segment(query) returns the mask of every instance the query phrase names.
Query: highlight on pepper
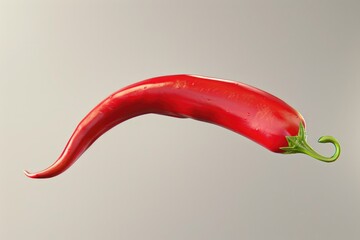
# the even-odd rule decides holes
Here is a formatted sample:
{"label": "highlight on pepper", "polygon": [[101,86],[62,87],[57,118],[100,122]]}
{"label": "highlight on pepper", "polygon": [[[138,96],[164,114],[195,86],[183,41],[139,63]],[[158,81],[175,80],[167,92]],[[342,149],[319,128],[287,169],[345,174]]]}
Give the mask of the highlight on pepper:
{"label": "highlight on pepper", "polygon": [[180,118],[188,118],[213,124],[223,127],[242,135],[259,144],[273,152],[289,154],[294,153],[302,153],[324,162],[332,162],[339,158],[340,152],[340,145],[334,137],[324,136],[319,139],[319,143],[333,143],[336,152],[330,157],[320,155],[306,143],[305,121],[301,114],[282,100],[260,89],[242,83],[200,76],[182,74],[157,77],[138,82],[123,88],[110,95],[89,112],[78,125],[71,136],[59,158],[49,167],[39,172],[33,173],[25,171],[26,175],[31,178],[48,178],[56,176],[64,172],[103,134],[120,123],[138,116],[148,114],[157,114]]}

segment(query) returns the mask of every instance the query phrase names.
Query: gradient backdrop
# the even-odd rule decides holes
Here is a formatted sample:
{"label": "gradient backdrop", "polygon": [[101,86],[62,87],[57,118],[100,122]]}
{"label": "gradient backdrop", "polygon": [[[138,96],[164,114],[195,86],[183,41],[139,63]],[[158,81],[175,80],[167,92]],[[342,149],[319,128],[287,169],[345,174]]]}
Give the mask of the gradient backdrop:
{"label": "gradient backdrop", "polygon": [[[88,239],[148,239],[203,240],[218,239],[297,239],[356,240],[360,238],[360,26],[360,1],[355,1],[144,1],[0,1],[0,239],[35,239],[39,240]],[[100,138],[66,173],[49,180],[30,180],[23,175],[24,168],[33,171],[44,169],[55,161],[79,121],[100,101],[114,91],[133,82],[156,76],[177,73],[189,73],[241,81],[268,91],[284,100],[301,112],[307,121],[309,141],[320,153],[331,156],[333,149],[331,145],[317,143],[318,136],[332,135],[338,138],[342,145],[343,153],[337,162],[330,164],[319,162],[304,155],[283,155],[272,153],[241,136],[219,127],[194,121],[150,115],[137,118],[120,125]]]}

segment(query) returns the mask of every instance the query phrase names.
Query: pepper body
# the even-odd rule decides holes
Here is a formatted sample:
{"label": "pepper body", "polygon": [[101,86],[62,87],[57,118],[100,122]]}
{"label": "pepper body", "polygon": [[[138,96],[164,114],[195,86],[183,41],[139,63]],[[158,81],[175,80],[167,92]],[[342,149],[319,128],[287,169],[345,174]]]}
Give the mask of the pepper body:
{"label": "pepper body", "polygon": [[242,83],[193,75],[172,75],[153,78],[136,83],[121,89],[105,99],[92,110],[88,114],[79,124],[70,138],[62,153],[55,163],[48,168],[38,173],[26,173],[27,176],[34,178],[46,178],[53,177],[63,172],[73,164],[91,145],[97,139],[108,130],[122,122],[137,116],[148,114],[158,114],[181,118],[189,118],[218,125],[240,134],[252,140],[273,152],[282,153],[288,145],[287,137],[296,136],[299,132],[299,126],[305,126],[305,120],[296,110],[280,99],[264,91]]}

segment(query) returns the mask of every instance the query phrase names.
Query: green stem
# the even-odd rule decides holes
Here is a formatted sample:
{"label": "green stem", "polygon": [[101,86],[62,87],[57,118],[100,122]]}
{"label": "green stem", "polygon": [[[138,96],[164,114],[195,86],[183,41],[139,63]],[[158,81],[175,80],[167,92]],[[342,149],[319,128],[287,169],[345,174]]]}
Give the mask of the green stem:
{"label": "green stem", "polygon": [[306,141],[306,136],[304,127],[302,123],[300,123],[299,131],[297,136],[287,136],[286,138],[288,142],[288,147],[283,147],[279,149],[283,150],[285,154],[299,153],[303,153],[308,155],[314,158],[324,162],[332,162],[338,159],[339,156],[341,151],[340,145],[339,143],[334,137],[330,136],[325,136],[321,137],[318,141],[320,143],[332,143],[335,147],[335,153],[330,157],[326,157],[321,155],[314,150]]}

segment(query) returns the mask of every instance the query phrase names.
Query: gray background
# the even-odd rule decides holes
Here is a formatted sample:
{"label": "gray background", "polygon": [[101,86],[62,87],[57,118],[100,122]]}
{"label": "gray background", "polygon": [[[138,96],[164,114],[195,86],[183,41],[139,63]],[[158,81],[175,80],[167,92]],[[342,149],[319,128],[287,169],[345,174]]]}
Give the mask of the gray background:
{"label": "gray background", "polygon": [[[70,1],[0,1],[0,145],[1,149],[0,170],[0,239],[243,239],[360,239],[360,161],[359,156],[360,114],[359,101],[360,79],[360,1],[165,1]],[[300,111],[307,120],[309,141],[318,151],[331,156],[333,149],[331,145],[316,143],[317,138],[323,135],[334,135],[342,144],[343,153],[337,162],[330,164],[319,162],[304,155],[284,155],[272,153],[241,136],[216,126],[198,122],[152,115],[140,117],[124,123],[104,135],[64,174],[50,180],[33,180],[25,177],[21,170],[39,171],[55,161],[77,124],[99,101],[123,86],[151,77],[177,73],[190,73],[241,81],[268,91],[283,99]]]}

